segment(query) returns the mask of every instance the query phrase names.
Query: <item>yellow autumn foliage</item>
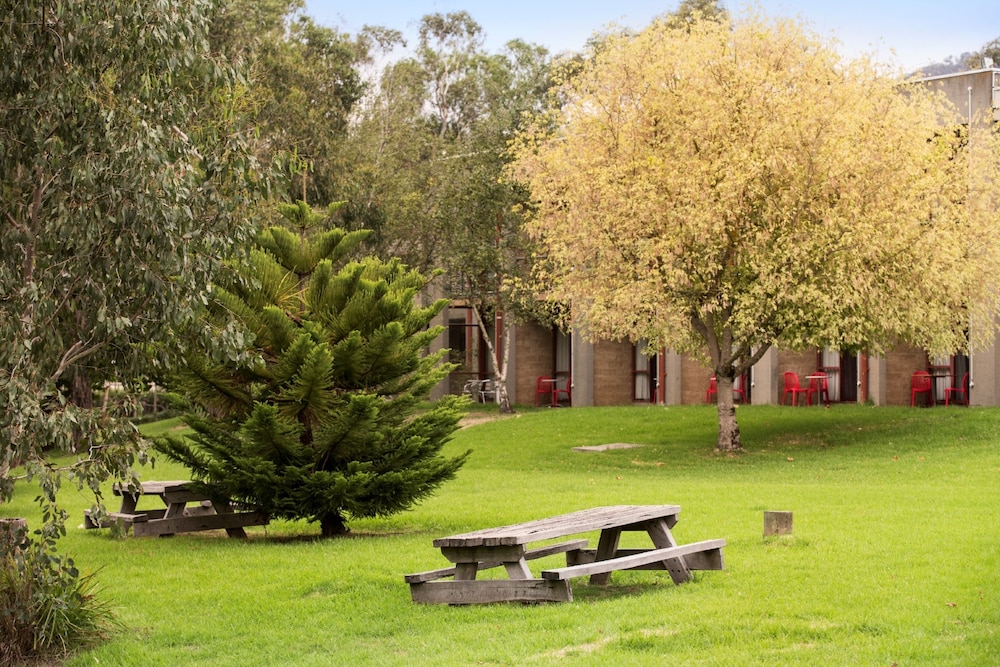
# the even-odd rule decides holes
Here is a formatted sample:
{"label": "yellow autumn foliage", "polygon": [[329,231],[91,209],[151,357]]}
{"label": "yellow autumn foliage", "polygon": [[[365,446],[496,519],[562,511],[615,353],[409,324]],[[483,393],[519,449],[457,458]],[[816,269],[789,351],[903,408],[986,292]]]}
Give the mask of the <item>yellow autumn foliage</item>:
{"label": "yellow autumn foliage", "polygon": [[[574,77],[561,83],[558,94],[564,103],[517,138],[512,175],[528,183],[538,207],[530,228],[544,250],[544,280],[553,298],[569,303],[590,337],[648,339],[679,351],[704,354],[718,374],[742,373],[772,345],[790,349],[824,346],[880,352],[903,340],[939,353],[967,348],[970,315],[992,322],[999,301],[993,277],[1000,276],[997,153],[995,134],[985,130],[968,141],[968,129],[948,124],[955,116],[942,97],[870,58],[844,60],[832,42],[820,38],[795,21],[750,15],[733,22],[704,21],[676,30],[659,21],[635,35],[612,35]],[[973,330],[974,343],[993,334],[991,327]]]}

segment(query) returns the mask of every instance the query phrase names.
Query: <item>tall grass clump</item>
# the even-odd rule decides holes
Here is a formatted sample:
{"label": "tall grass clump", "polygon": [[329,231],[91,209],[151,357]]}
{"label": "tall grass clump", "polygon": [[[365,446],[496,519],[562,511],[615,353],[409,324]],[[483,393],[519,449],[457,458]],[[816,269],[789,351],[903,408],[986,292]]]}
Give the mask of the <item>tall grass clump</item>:
{"label": "tall grass clump", "polygon": [[74,649],[85,648],[104,638],[118,625],[109,604],[95,596],[96,582],[92,574],[81,575],[71,559],[55,554],[54,543],[43,536],[38,542],[24,538],[5,553],[0,561],[0,667],[7,667],[28,661],[65,656]]}

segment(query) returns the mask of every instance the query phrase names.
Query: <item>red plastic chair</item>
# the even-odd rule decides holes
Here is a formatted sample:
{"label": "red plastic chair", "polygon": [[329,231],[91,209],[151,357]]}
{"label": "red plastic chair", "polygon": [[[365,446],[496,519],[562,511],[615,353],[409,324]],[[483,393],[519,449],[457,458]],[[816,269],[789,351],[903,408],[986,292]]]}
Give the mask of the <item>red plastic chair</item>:
{"label": "red plastic chair", "polygon": [[[712,403],[712,396],[717,396],[717,381],[716,376],[712,375],[710,379],[710,383],[708,388],[706,391],[706,403]],[[737,378],[734,381],[733,392],[734,400],[738,397],[740,401],[745,403],[745,393],[743,389],[735,384],[741,379]]]}
{"label": "red plastic chair", "polygon": [[536,380],[536,385],[535,406],[539,408],[539,397],[542,395],[550,395],[550,401],[555,389],[555,383],[552,377],[546,376],[539,376]]}
{"label": "red plastic chair", "polygon": [[825,397],[825,405],[829,408],[830,402],[828,384],[828,377],[825,372],[819,371],[809,378],[809,385],[806,396],[808,406],[812,406],[812,396],[817,393],[817,403]]}
{"label": "red plastic chair", "polygon": [[782,397],[782,405],[785,405],[785,399],[789,393],[792,395],[792,406],[797,405],[797,396],[801,394],[806,394],[808,399],[807,389],[800,386],[799,379],[796,373],[792,372],[784,372],[784,391]]}
{"label": "red plastic chair", "polygon": [[964,373],[961,383],[959,387],[949,387],[945,389],[945,407],[949,406],[952,394],[961,394],[962,399],[960,404],[967,406],[969,405],[969,395],[968,391],[969,373]]}
{"label": "red plastic chair", "polygon": [[746,398],[744,389],[742,387],[742,376],[741,376],[734,379],[733,392],[734,396],[734,400],[738,397],[741,403],[746,403]]}
{"label": "red plastic chair", "polygon": [[911,407],[915,407],[915,399],[918,394],[927,394],[928,406],[934,406],[932,378],[927,371],[916,371],[912,374],[911,381]]}
{"label": "red plastic chair", "polygon": [[565,396],[567,403],[571,405],[571,392],[572,378],[568,376],[565,380],[565,386],[559,386],[561,381],[557,380],[553,385],[554,394],[553,399],[553,405],[558,405],[560,396]]}

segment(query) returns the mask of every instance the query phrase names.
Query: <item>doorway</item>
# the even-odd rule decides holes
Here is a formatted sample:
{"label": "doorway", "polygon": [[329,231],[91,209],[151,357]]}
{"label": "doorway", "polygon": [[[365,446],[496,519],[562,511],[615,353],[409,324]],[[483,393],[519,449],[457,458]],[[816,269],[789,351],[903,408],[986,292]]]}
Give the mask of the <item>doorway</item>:
{"label": "doorway", "polygon": [[834,402],[857,402],[859,373],[858,354],[853,352],[844,352],[837,350],[825,349],[820,352],[818,362],[818,370],[824,371],[828,377],[828,385],[830,400]]}

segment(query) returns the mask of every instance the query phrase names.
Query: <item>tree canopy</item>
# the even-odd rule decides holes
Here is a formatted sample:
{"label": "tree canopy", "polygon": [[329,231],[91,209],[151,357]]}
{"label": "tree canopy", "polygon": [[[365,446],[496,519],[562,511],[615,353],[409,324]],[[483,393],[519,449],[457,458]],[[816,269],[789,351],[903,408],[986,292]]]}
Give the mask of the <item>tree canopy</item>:
{"label": "tree canopy", "polygon": [[510,409],[506,391],[506,353],[499,344],[512,338],[494,330],[494,314],[503,313],[501,328],[513,325],[521,314],[520,303],[535,304],[534,299],[521,298],[528,268],[529,241],[523,230],[526,189],[501,177],[510,157],[506,147],[528,112],[542,109],[551,83],[549,54],[543,48],[514,39],[494,54],[482,49],[482,30],[466,12],[426,15],[421,22],[415,55],[387,65],[376,93],[362,103],[351,133],[352,169],[345,179],[343,218],[346,226],[372,228],[367,247],[383,258],[397,256],[423,272],[443,266],[448,276],[440,282],[447,295],[474,308],[486,343],[501,409]]}
{"label": "tree canopy", "polygon": [[920,85],[901,83],[897,74],[866,58],[845,62],[833,47],[793,21],[749,15],[739,21],[705,20],[674,28],[659,20],[637,35],[612,35],[578,74],[560,86],[566,103],[521,136],[515,175],[528,181],[539,209],[531,227],[543,246],[552,297],[568,302],[590,336],[641,339],[703,357],[719,380],[719,450],[741,448],[730,391],[734,377],[747,371],[772,346],[795,350],[820,346],[881,352],[902,341],[946,352],[967,347],[970,314],[995,312],[998,295],[982,278],[1000,270],[1000,248],[992,241],[1000,230],[995,207],[975,205],[995,201],[997,153],[990,147],[986,161],[974,157],[963,129],[950,127],[944,101]]}
{"label": "tree canopy", "polygon": [[131,424],[67,406],[70,378],[77,372],[91,373],[91,379],[138,380],[156,364],[170,360],[169,348],[158,347],[191,321],[218,254],[246,231],[242,214],[266,185],[252,153],[252,133],[243,116],[244,72],[212,52],[207,35],[217,4],[208,0],[58,2],[32,0],[6,4],[0,32],[0,235],[0,380],[0,501],[12,493],[11,469],[20,463],[43,480],[44,498],[53,501],[58,480],[42,462],[43,448],[77,449],[86,456],[73,467],[96,491],[101,477],[126,471],[137,436]]}

